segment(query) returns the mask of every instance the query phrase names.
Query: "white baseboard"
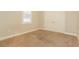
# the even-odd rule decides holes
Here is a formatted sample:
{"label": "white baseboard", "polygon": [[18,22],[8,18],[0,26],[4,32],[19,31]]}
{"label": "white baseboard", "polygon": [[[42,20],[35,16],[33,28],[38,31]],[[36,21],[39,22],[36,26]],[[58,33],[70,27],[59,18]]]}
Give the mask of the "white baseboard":
{"label": "white baseboard", "polygon": [[70,33],[64,32],[64,34],[72,35],[73,36],[77,36],[77,34],[75,33]]}
{"label": "white baseboard", "polygon": [[[77,34],[73,33],[61,32],[60,33],[68,34],[69,35],[76,36],[77,38]],[[51,30],[43,28],[40,29],[51,31]],[[54,31],[52,32],[56,32],[58,31]]]}
{"label": "white baseboard", "polygon": [[25,32],[14,34],[4,37],[0,38],[0,40],[4,40],[10,38],[21,35],[27,33],[39,30],[39,28],[37,28],[35,29],[29,30]]}

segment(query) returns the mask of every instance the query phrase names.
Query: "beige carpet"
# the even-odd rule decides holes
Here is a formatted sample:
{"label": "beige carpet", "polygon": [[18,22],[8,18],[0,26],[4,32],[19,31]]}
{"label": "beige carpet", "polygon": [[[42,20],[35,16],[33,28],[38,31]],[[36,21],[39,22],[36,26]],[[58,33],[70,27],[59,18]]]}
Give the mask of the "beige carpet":
{"label": "beige carpet", "polygon": [[62,33],[47,31],[43,30],[39,30],[37,31],[36,31],[29,33],[18,36],[8,39],[1,41],[0,42],[0,46],[3,47],[78,47],[79,45],[79,39],[78,41],[77,37],[69,35],[67,35]]}

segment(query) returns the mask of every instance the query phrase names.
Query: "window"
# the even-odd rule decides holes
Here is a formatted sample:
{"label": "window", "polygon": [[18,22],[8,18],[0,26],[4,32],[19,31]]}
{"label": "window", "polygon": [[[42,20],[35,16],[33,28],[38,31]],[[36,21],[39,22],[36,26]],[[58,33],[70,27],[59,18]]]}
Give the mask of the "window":
{"label": "window", "polygon": [[32,21],[32,12],[30,11],[23,11],[23,17],[22,21],[23,19],[23,24],[31,23]]}

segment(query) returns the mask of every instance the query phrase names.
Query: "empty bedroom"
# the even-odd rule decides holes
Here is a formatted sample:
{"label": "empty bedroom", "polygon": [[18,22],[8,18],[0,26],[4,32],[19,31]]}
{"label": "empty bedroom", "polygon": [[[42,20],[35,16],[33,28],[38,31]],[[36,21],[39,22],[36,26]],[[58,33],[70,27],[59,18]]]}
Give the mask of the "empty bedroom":
{"label": "empty bedroom", "polygon": [[77,11],[0,11],[0,47],[79,47],[79,19],[78,21],[79,17],[79,12]]}

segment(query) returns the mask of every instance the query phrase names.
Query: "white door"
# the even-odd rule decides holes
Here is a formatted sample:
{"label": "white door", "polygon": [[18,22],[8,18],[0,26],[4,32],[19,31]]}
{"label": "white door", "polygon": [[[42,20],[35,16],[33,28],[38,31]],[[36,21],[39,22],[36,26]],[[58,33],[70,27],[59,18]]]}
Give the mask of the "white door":
{"label": "white door", "polygon": [[44,12],[44,17],[45,15],[44,20],[44,28],[47,30],[59,32],[65,32],[65,15],[64,11],[60,12],[62,11],[46,11],[48,12]]}

